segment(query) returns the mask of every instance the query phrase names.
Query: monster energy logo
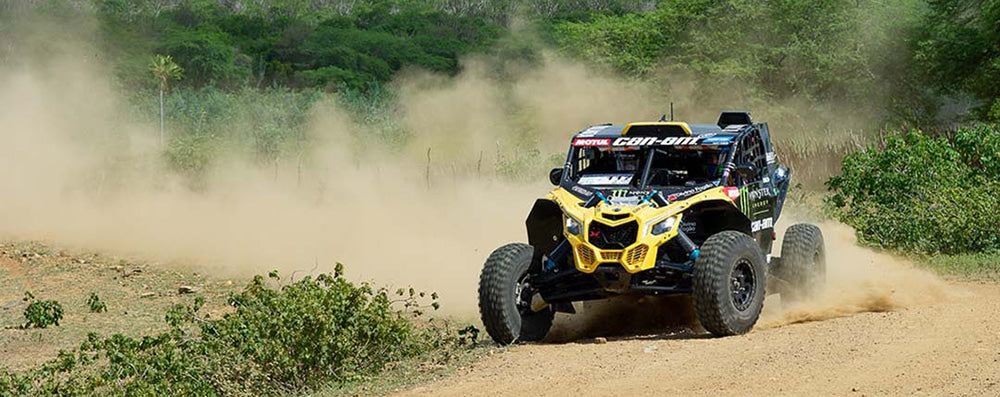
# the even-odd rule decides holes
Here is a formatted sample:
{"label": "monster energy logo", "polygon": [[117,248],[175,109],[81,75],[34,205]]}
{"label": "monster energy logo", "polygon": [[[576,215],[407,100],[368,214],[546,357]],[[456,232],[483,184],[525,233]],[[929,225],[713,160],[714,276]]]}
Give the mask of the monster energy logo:
{"label": "monster energy logo", "polygon": [[741,212],[743,212],[746,216],[751,217],[751,199],[749,196],[747,187],[744,186],[739,188],[740,193],[739,197],[739,201],[738,205]]}

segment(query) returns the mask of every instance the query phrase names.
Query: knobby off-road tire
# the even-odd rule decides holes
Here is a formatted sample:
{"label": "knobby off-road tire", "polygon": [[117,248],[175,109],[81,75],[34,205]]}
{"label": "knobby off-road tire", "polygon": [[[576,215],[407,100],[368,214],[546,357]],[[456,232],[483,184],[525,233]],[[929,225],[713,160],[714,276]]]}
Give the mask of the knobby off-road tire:
{"label": "knobby off-road tire", "polygon": [[752,328],[758,319],[762,309],[765,293],[766,279],[765,260],[755,240],[746,234],[735,231],[723,231],[708,238],[700,249],[700,255],[695,264],[693,281],[695,312],[702,326],[714,336],[728,336],[746,333]]}
{"label": "knobby off-road tire", "polygon": [[826,275],[825,246],[821,230],[815,225],[802,223],[793,225],[786,230],[782,245],[780,264],[774,270],[774,276],[784,281],[778,291],[781,296],[783,303],[793,303],[809,299],[822,289],[825,283]]}
{"label": "knobby off-road tire", "polygon": [[554,315],[550,305],[538,312],[532,312],[530,306],[531,296],[534,292],[523,288],[524,280],[533,264],[540,267],[541,255],[532,246],[521,243],[510,243],[493,251],[486,261],[481,276],[479,286],[479,304],[481,319],[488,333],[495,342],[506,345],[519,341],[537,341],[545,337],[551,327]]}

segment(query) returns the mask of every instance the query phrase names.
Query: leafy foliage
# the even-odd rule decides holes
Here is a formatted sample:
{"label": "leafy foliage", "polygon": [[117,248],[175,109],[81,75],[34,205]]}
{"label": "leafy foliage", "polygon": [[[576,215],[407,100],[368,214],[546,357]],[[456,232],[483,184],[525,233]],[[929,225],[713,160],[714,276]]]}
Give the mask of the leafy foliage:
{"label": "leafy foliage", "polygon": [[[230,2],[207,0],[190,0],[178,2],[136,2],[120,0],[103,0],[97,10],[109,51],[118,54],[120,63],[125,64],[152,51],[168,54],[187,71],[183,85],[191,87],[213,86],[234,89],[242,87],[262,87],[278,84],[295,87],[318,87],[332,90],[365,88],[371,81],[386,81],[403,66],[411,65],[448,73],[457,71],[459,56],[494,42],[503,30],[497,21],[506,19],[470,2],[382,0],[342,2],[315,7],[311,3],[294,0],[245,4],[238,9],[229,8]],[[123,79],[142,86],[139,76],[128,75],[129,69],[121,69]],[[510,1],[494,1],[491,8],[500,9],[510,5]]]}
{"label": "leafy foliage", "polygon": [[95,293],[91,293],[87,300],[87,304],[90,310],[90,312],[95,313],[107,312],[107,307],[105,303],[100,300],[99,296]]}
{"label": "leafy foliage", "polygon": [[997,146],[1000,141],[1000,128],[990,125],[980,125],[974,128],[960,128],[952,139],[932,137],[912,129],[899,136],[889,136],[882,148],[871,148],[848,155],[844,160],[842,174],[827,181],[832,194],[827,197],[828,207],[834,216],[855,228],[862,241],[873,245],[910,252],[933,254],[956,254],[1000,251],[1000,197],[996,193],[1000,187],[1000,168],[997,159]]}
{"label": "leafy foliage", "polygon": [[981,119],[995,122],[1000,121],[1000,85],[995,83],[1000,80],[1000,31],[1000,0],[966,1],[928,0],[929,11],[917,38],[917,59],[929,81],[943,91],[951,93],[968,92],[979,101],[977,116]]}
{"label": "leafy foliage", "polygon": [[150,69],[159,85],[160,89],[164,91],[167,89],[168,83],[171,80],[180,80],[183,76],[183,69],[175,63],[171,56],[167,55],[154,55],[150,65]]}
{"label": "leafy foliage", "polygon": [[702,91],[736,88],[755,100],[793,99],[821,105],[841,101],[861,104],[873,119],[914,122],[926,125],[938,124],[937,111],[953,116],[937,94],[974,98],[975,119],[1000,121],[1000,90],[994,82],[998,80],[1000,0],[965,2],[934,0],[875,1],[743,0],[650,1],[542,0],[287,0],[244,2],[217,0],[39,0],[29,6],[62,22],[96,14],[104,48],[122,82],[133,88],[151,88],[146,69],[148,56],[158,53],[170,55],[188,73],[179,86],[190,88],[217,87],[229,90],[274,87],[367,90],[372,82],[384,83],[402,69],[413,66],[445,73],[457,73],[462,56],[494,50],[522,60],[537,57],[538,48],[517,47],[515,52],[503,46],[520,42],[511,36],[524,36],[514,17],[529,21],[542,42],[557,44],[567,54],[608,66],[627,75],[648,78],[677,78],[673,71],[698,82]]}
{"label": "leafy foliage", "polygon": [[51,325],[58,326],[64,314],[63,308],[59,302],[52,300],[38,300],[29,292],[25,293],[24,301],[31,301],[22,314],[26,320],[24,328],[46,328]]}
{"label": "leafy foliage", "polygon": [[653,11],[621,15],[605,14],[588,20],[556,22],[556,40],[566,52],[611,66],[630,75],[651,78],[666,69],[698,82],[701,91],[725,91],[730,96],[735,89],[746,91],[750,98],[828,101],[846,100],[870,102],[881,110],[886,88],[907,83],[898,78],[910,55],[904,32],[917,23],[919,6],[916,2],[895,2],[891,5],[876,1],[841,2],[831,1],[785,0],[763,2],[753,1],[701,0],[693,1],[660,2]]}
{"label": "leafy foliage", "polygon": [[342,277],[342,266],[338,265],[336,273],[309,277],[275,288],[269,286],[281,281],[276,271],[267,278],[256,276],[241,292],[228,297],[233,310],[217,320],[201,314],[204,298],[198,296],[189,304],[177,304],[164,315],[170,330],[138,339],[117,335],[105,338],[92,334],[74,352],[61,352],[58,358],[28,372],[16,374],[0,372],[0,394],[35,395],[78,395],[98,393],[120,395],[269,395],[308,391],[332,384],[341,384],[382,371],[388,363],[458,344],[459,340],[446,324],[419,320],[423,310],[437,307],[436,294],[432,294],[430,304],[424,299],[425,295],[412,289],[391,292],[366,284],[354,285]]}

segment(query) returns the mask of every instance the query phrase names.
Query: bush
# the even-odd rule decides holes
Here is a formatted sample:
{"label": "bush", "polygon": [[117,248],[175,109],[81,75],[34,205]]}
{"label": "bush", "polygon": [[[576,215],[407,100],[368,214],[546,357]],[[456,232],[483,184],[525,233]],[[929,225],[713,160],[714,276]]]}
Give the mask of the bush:
{"label": "bush", "polygon": [[91,293],[87,300],[87,304],[89,308],[92,313],[96,313],[107,312],[107,307],[105,303],[100,300],[99,296],[95,293]]}
{"label": "bush", "polygon": [[[269,395],[302,392],[344,383],[380,372],[388,363],[422,354],[441,347],[456,346],[462,341],[447,328],[430,321],[416,322],[425,307],[438,307],[436,302],[421,302],[424,295],[413,290],[399,290],[396,294],[364,284],[355,285],[342,278],[339,265],[336,274],[303,279],[277,289],[269,288],[264,277],[257,276],[240,293],[231,295],[228,303],[236,310],[217,320],[198,314],[205,300],[198,296],[191,305],[178,304],[165,314],[170,331],[138,339],[117,334],[105,339],[93,333],[75,352],[61,352],[58,358],[25,373],[15,374],[0,372],[0,395],[23,394],[228,395],[238,394]],[[277,273],[269,276],[278,282]]]}
{"label": "bush", "polygon": [[23,313],[27,323],[22,328],[46,328],[50,325],[58,326],[60,321],[63,317],[64,312],[60,303],[53,300],[34,300],[34,296],[29,292],[26,292],[24,301],[32,301],[28,306]]}
{"label": "bush", "polygon": [[951,139],[931,137],[915,130],[889,137],[882,148],[871,148],[848,155],[843,162],[841,175],[830,179],[826,184],[832,193],[826,198],[827,207],[833,216],[855,228],[861,241],[872,245],[909,252],[931,254],[955,254],[999,251],[1000,245],[1000,197],[996,193],[1000,187],[1000,160],[997,153],[1000,148],[1000,130],[995,126],[980,125],[970,128],[960,128]]}

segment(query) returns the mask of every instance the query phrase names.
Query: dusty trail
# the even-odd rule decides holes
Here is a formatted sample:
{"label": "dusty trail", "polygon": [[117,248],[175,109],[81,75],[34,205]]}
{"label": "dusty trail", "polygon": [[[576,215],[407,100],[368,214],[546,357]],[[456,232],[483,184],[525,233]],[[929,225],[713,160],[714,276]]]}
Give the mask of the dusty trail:
{"label": "dusty trail", "polygon": [[949,287],[961,292],[956,299],[894,311],[862,313],[839,318],[757,329],[747,335],[717,339],[687,329],[650,335],[612,338],[605,344],[594,344],[590,338],[571,343],[515,346],[495,354],[439,382],[404,392],[408,395],[458,396],[471,395],[797,395],[1000,395],[1000,286],[993,284],[950,283]]}

